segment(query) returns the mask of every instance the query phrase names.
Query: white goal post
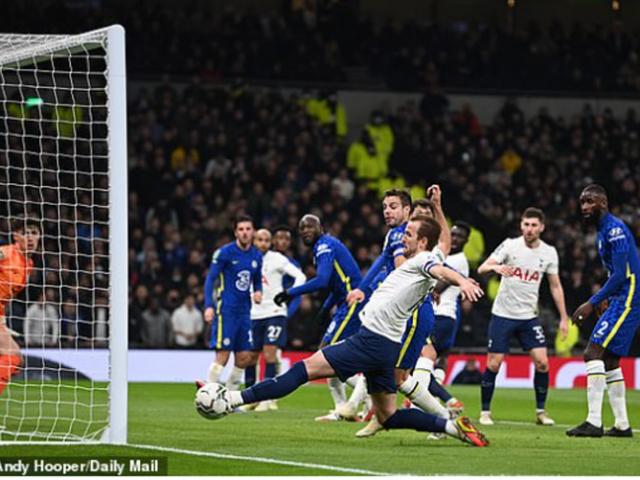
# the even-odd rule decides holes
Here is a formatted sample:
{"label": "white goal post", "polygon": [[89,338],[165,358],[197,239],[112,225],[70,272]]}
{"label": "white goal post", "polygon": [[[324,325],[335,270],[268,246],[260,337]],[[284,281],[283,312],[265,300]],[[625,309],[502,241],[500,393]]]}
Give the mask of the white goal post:
{"label": "white goal post", "polygon": [[[3,319],[21,348],[21,364],[0,395],[0,442],[127,442],[128,258],[127,162],[125,30],[116,25],[76,35],[46,35],[0,33],[0,226],[0,246],[15,242],[10,222],[24,216],[40,223],[40,247],[32,256],[34,264],[25,289],[9,302]],[[103,350],[108,349],[109,382],[93,380],[91,371],[83,371],[56,360],[81,349]]]}

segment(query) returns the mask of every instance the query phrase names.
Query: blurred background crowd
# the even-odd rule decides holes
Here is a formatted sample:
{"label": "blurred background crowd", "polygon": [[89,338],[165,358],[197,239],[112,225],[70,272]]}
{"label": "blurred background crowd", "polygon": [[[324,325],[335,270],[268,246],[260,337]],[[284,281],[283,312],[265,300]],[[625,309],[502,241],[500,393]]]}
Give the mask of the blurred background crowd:
{"label": "blurred background crowd", "polygon": [[[232,240],[231,220],[238,212],[250,213],[259,228],[287,224],[294,234],[290,255],[302,262],[308,277],[314,274],[310,253],[296,236],[297,221],[307,211],[320,215],[328,232],[340,238],[350,248],[364,272],[379,253],[386,229],[381,216],[381,193],[394,186],[407,187],[417,199],[432,182],[442,185],[444,209],[451,220],[465,220],[475,228],[467,251],[473,268],[507,236],[517,236],[521,211],[532,205],[543,209],[548,217],[544,240],[557,247],[569,314],[606,278],[595,249],[595,232],[582,229],[576,197],[583,185],[596,180],[608,189],[613,212],[625,220],[640,239],[640,119],[632,107],[622,116],[605,107],[596,109],[588,103],[568,116],[551,115],[546,107],[526,116],[515,97],[507,97],[496,116],[481,122],[473,102],[452,108],[449,91],[495,89],[635,94],[640,88],[639,33],[616,20],[603,25],[525,22],[492,25],[461,21],[442,23],[392,19],[374,21],[356,1],[289,1],[267,15],[232,6],[217,9],[205,2],[167,4],[137,0],[133,9],[120,2],[88,2],[63,8],[51,1],[26,19],[29,2],[9,4],[7,31],[66,31],[77,15],[97,27],[117,21],[127,29],[129,79],[138,81],[129,98],[129,331],[131,347],[203,348],[208,334],[201,315],[204,281],[213,250]],[[421,92],[419,101],[408,100],[393,108],[371,108],[369,120],[354,131],[336,89],[346,86]],[[497,286],[496,278],[481,280],[490,295],[464,314],[457,339],[459,347],[480,350],[485,346],[491,301]],[[299,311],[290,321],[289,348],[314,349],[324,328],[313,320],[322,295],[304,298]],[[540,314],[552,344],[558,318],[544,283]],[[53,289],[34,302],[78,309],[67,294]],[[85,311],[88,343],[95,334],[95,312]],[[105,239],[105,228],[90,238]],[[592,328],[587,324],[582,333],[584,340]]]}

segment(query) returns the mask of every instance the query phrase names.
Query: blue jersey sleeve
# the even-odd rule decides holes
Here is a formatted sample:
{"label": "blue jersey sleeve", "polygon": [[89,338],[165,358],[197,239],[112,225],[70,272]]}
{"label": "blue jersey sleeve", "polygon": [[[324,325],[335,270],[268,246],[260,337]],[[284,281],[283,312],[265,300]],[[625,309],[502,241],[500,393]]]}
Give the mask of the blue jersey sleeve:
{"label": "blue jersey sleeve", "polygon": [[263,260],[262,255],[257,255],[257,267],[253,275],[252,282],[253,280],[253,288],[254,292],[262,292],[262,272]]}
{"label": "blue jersey sleeve", "polygon": [[223,269],[226,259],[221,249],[219,249],[213,254],[212,261],[205,283],[204,292],[204,302],[205,308],[213,307],[213,299],[214,285],[217,278]]}
{"label": "blue jersey sleeve", "polygon": [[334,292],[330,292],[326,299],[324,301],[321,307],[322,311],[329,311],[336,303],[336,299],[333,293]]}
{"label": "blue jersey sleeve", "polygon": [[[332,248],[327,244],[322,244],[315,254],[316,262],[316,276],[302,285],[290,289],[288,292],[293,297],[313,292],[328,287],[333,267],[334,253]],[[326,246],[325,249],[321,247]]]}
{"label": "blue jersey sleeve", "polygon": [[588,300],[591,304],[596,305],[608,298],[619,289],[624,282],[626,277],[626,271],[629,248],[629,242],[622,228],[615,226],[606,233],[605,241],[611,252],[611,256],[612,270],[608,279],[602,288]]}
{"label": "blue jersey sleeve", "polygon": [[385,258],[384,254],[381,254],[374,262],[371,266],[367,272],[365,276],[361,281],[358,287],[361,291],[366,292],[369,288],[371,284],[381,271],[384,266]]}

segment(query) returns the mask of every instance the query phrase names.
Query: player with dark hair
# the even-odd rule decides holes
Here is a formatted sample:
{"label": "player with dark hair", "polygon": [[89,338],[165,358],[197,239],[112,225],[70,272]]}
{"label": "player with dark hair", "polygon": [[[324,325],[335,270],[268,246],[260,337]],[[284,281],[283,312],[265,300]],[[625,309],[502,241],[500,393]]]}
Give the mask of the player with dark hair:
{"label": "player with dark hair", "polygon": [[274,379],[266,380],[243,391],[223,391],[227,413],[244,404],[286,396],[309,381],[337,377],[344,380],[359,372],[363,372],[367,379],[367,388],[372,397],[376,412],[383,427],[387,429],[412,429],[420,431],[444,432],[453,437],[479,447],[487,446],[489,442],[467,417],[458,417],[455,421],[434,416],[416,409],[398,410],[396,404],[396,390],[395,365],[401,353],[401,340],[406,329],[407,320],[440,278],[461,287],[462,295],[474,302],[484,294],[477,284],[443,265],[431,251],[438,241],[441,226],[434,219],[418,218],[408,223],[403,239],[406,261],[391,273],[375,291],[361,313],[362,326],[358,332],[342,341],[325,347],[303,361],[295,364],[290,370]]}
{"label": "player with dark hair", "polygon": [[479,274],[495,273],[502,276],[498,293],[492,307],[492,316],[489,324],[487,366],[483,374],[481,386],[482,409],[479,423],[486,425],[492,425],[490,406],[495,386],[495,380],[505,355],[509,350],[509,341],[512,336],[517,337],[522,348],[528,351],[535,365],[534,384],[536,403],[536,424],[550,426],[555,423],[545,411],[545,406],[549,381],[549,369],[545,333],[538,319],[538,306],[539,292],[542,276],[546,273],[551,294],[560,316],[559,328],[561,335],[566,336],[568,328],[568,316],[566,312],[564,294],[559,275],[559,264],[557,250],[543,241],[540,237],[545,227],[545,215],[540,209],[529,207],[523,213],[520,224],[521,236],[504,240],[478,269]]}
{"label": "player with dark hair", "polygon": [[[273,250],[283,254],[296,268],[301,269],[301,264],[295,258],[290,255],[290,251],[292,240],[292,230],[289,226],[280,224],[276,226],[272,229],[273,239]],[[299,296],[291,300],[287,305],[287,319],[291,320],[300,306],[302,298]],[[295,279],[288,275],[284,275],[282,281],[282,287],[285,291],[293,286]],[[279,347],[276,351],[276,370],[279,375],[282,363],[282,352]],[[273,402],[271,406],[276,405]]]}
{"label": "player with dark hair", "polygon": [[[423,300],[410,314],[402,339],[402,347],[395,365],[395,376],[398,389],[417,406],[426,412],[434,414],[444,418],[449,418],[449,413],[428,391],[429,382],[420,382],[410,374],[415,366],[423,347],[435,321],[431,297],[427,295]],[[439,261],[443,261],[450,249],[450,233],[441,204],[441,191],[438,185],[433,185],[427,189],[434,211],[435,219],[439,226],[439,237],[435,240],[438,244],[432,249],[432,253],[438,257]],[[383,202],[383,210],[387,224],[391,225],[403,222],[389,233],[393,233],[400,230],[404,233],[408,224],[408,208],[404,209],[401,214],[392,215],[389,209],[395,198],[399,201],[396,191],[389,191]],[[399,256],[396,252],[393,263],[388,260],[386,268],[375,280],[376,285],[380,282],[396,268],[402,265],[406,260],[404,244]],[[366,426],[357,432],[355,436],[364,437],[374,435],[384,428],[375,414]],[[357,395],[357,385],[351,400],[337,411],[342,415],[347,417],[355,415],[359,399]],[[420,221],[431,218],[413,214],[410,219]],[[386,241],[383,252],[389,248]],[[431,222],[421,222],[424,227]],[[395,223],[389,220],[395,217]],[[410,199],[407,193],[406,200]],[[388,251],[387,257],[391,256]]]}
{"label": "player with dark hair", "polygon": [[[446,372],[446,355],[449,349],[453,346],[461,315],[461,301],[459,288],[439,282],[435,288],[439,295],[438,301],[434,307],[435,313],[435,322],[427,343],[422,351],[422,355],[415,368],[414,376],[419,380],[423,380],[429,384],[431,393],[441,399],[450,411],[456,414],[460,414],[464,407],[461,401],[452,396],[445,388],[440,385],[444,377],[438,377],[437,372]],[[456,221],[451,230],[451,251],[444,261],[446,265],[453,268],[464,276],[469,276],[469,265],[463,250],[471,232],[471,228],[466,222]],[[434,366],[437,360],[440,368],[436,370]]]}
{"label": "player with dark hair", "polygon": [[[262,351],[265,363],[265,378],[271,378],[276,376],[277,350],[285,346],[287,337],[287,310],[285,305],[276,305],[274,301],[275,295],[282,290],[283,276],[288,275],[295,279],[294,287],[303,284],[306,278],[300,269],[296,267],[282,254],[270,249],[272,240],[271,233],[266,229],[261,229],[256,232],[254,244],[263,255],[262,274],[262,285],[263,289],[262,302],[251,307],[251,321],[253,348],[254,355],[251,364],[245,368],[245,384],[248,388],[256,382],[257,362]],[[273,410],[278,409],[274,400],[255,405],[255,411]]]}
{"label": "player with dark hair", "polygon": [[[358,314],[362,306],[357,303],[349,306],[346,301],[347,295],[360,284],[361,276],[359,266],[349,251],[340,240],[325,233],[319,218],[311,214],[305,214],[299,222],[299,233],[305,245],[313,248],[314,262],[316,266],[316,276],[299,286],[284,290],[275,296],[274,301],[279,305],[288,302],[296,297],[323,289],[328,288],[330,293],[320,309],[327,312],[334,306],[337,306],[330,323],[321,341],[321,348],[327,345],[332,345],[345,339],[357,332],[360,326]],[[345,384],[339,378],[331,378],[327,383],[334,402],[334,408],[346,401]],[[333,409],[328,415],[316,418],[317,421],[334,420],[340,419]]]}
{"label": "player with dark hair", "polygon": [[14,333],[6,326],[5,308],[26,286],[33,267],[33,261],[31,257],[38,247],[41,234],[39,222],[33,218],[16,218],[10,221],[13,244],[1,246],[0,251],[0,395],[4,391],[11,377],[18,373],[22,362],[19,345],[12,337]]}
{"label": "player with dark hair", "polygon": [[[246,215],[239,215],[233,222],[235,241],[228,243],[214,252],[211,265],[205,283],[205,321],[212,324],[210,347],[216,350],[216,356],[209,369],[208,382],[217,382],[230,356],[230,352],[234,351],[235,363],[227,383],[232,388],[237,388],[241,381],[244,369],[253,362],[250,315],[252,302],[259,304],[262,300],[262,254],[253,244],[255,228],[252,218]],[[218,284],[214,311],[214,285],[217,280]],[[253,299],[250,293],[253,286]]]}
{"label": "player with dark hair", "polygon": [[[572,316],[573,322],[580,326],[598,306],[606,302],[606,309],[595,325],[584,353],[587,375],[588,415],[586,421],[566,432],[568,436],[585,437],[600,437],[604,435],[618,437],[633,437],[627,414],[624,377],[620,365],[620,357],[627,355],[636,331],[640,325],[640,296],[637,291],[637,280],[640,273],[640,260],[634,236],[623,221],[609,212],[606,190],[598,184],[590,184],[580,194],[580,205],[583,223],[597,228],[597,248],[601,259],[609,274],[607,281],[598,292],[576,309]],[[602,405],[606,388],[615,420],[614,426],[605,432],[602,425]]]}

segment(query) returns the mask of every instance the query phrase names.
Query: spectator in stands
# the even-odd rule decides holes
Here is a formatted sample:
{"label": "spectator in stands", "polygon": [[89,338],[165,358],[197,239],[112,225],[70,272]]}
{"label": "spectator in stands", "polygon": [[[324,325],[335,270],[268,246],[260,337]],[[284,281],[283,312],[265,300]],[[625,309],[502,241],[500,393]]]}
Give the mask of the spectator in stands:
{"label": "spectator in stands", "polygon": [[53,296],[52,292],[43,290],[38,295],[36,301],[29,306],[26,312],[24,326],[24,339],[27,347],[57,347],[60,339],[60,321],[58,313],[51,303]]}
{"label": "spectator in stands", "polygon": [[149,307],[142,312],[142,321],[140,334],[142,346],[150,348],[167,348],[173,344],[173,330],[170,315],[165,309],[161,308],[157,299],[155,296],[151,296],[149,302]]}
{"label": "spectator in stands", "polygon": [[173,329],[173,333],[175,341],[175,345],[182,348],[192,348],[201,345],[205,344],[199,341],[204,330],[204,321],[202,313],[195,305],[195,297],[191,294],[187,294],[182,305],[173,312],[171,318]]}
{"label": "spectator in stands", "polygon": [[469,359],[466,363],[464,369],[459,372],[452,381],[452,384],[468,385],[473,384],[477,385],[481,383],[482,378],[482,374],[478,367],[478,362],[473,359]]}

